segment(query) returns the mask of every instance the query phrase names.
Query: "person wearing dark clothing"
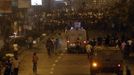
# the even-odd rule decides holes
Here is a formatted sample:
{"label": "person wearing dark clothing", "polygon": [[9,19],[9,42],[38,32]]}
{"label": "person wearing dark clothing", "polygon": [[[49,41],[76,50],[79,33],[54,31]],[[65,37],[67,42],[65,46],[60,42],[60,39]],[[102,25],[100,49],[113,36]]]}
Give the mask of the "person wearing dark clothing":
{"label": "person wearing dark clothing", "polygon": [[125,75],[131,75],[131,72],[129,68],[127,66],[126,70],[127,68],[126,72],[128,73]]}
{"label": "person wearing dark clothing", "polygon": [[7,60],[5,64],[6,65],[5,68],[4,75],[11,75],[12,73],[12,65],[10,61],[11,60]]}
{"label": "person wearing dark clothing", "polygon": [[129,47],[128,42],[125,47],[123,52],[124,56],[124,58],[127,58],[129,55]]}
{"label": "person wearing dark clothing", "polygon": [[91,41],[90,41],[93,48],[93,50],[96,45],[96,43],[97,43],[95,38]]}
{"label": "person wearing dark clothing", "polygon": [[97,40],[98,44],[97,42],[98,45],[102,45],[103,38],[102,37],[98,37]]}
{"label": "person wearing dark clothing", "polygon": [[36,53],[34,51],[32,59],[33,67],[33,71],[34,75],[37,75],[37,67],[39,58],[38,57]]}
{"label": "person wearing dark clothing", "polygon": [[77,38],[76,43],[76,48],[74,52],[79,53],[81,52],[81,45],[80,40],[81,39]]}
{"label": "person wearing dark clothing", "polygon": [[105,45],[108,46],[109,46],[110,40],[108,35],[105,40]]}
{"label": "person wearing dark clothing", "polygon": [[53,51],[57,54],[59,52],[60,46],[60,40],[57,38],[54,43],[55,47],[55,51]]}
{"label": "person wearing dark clothing", "polygon": [[14,58],[12,65],[13,63],[13,73],[14,75],[18,75],[19,67],[19,61],[17,57],[15,57],[15,60]]}
{"label": "person wearing dark clothing", "polygon": [[48,56],[51,56],[54,49],[54,45],[52,40],[49,38],[48,38],[46,42],[46,46],[48,54]]}

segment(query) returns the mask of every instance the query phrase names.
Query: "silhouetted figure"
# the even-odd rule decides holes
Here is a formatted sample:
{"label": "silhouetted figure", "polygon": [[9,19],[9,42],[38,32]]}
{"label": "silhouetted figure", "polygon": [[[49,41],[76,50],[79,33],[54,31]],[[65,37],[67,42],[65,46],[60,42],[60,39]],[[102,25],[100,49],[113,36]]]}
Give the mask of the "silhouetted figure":
{"label": "silhouetted figure", "polygon": [[46,42],[46,45],[48,56],[51,56],[54,49],[54,45],[52,40],[49,38],[48,38]]}
{"label": "silhouetted figure", "polygon": [[92,52],[92,46],[89,42],[86,46],[86,50],[88,58],[89,60],[91,58]]}
{"label": "silhouetted figure", "polygon": [[13,61],[13,73],[14,75],[18,75],[19,67],[19,61],[17,57],[15,57]]}
{"label": "silhouetted figure", "polygon": [[5,68],[4,75],[12,75],[12,65],[9,59],[5,62]]}
{"label": "silhouetted figure", "polygon": [[127,74],[125,75],[131,75],[131,72],[129,68],[127,66]]}
{"label": "silhouetted figure", "polygon": [[32,59],[33,65],[33,73],[36,75],[37,75],[37,69],[38,57],[36,53],[34,51]]}

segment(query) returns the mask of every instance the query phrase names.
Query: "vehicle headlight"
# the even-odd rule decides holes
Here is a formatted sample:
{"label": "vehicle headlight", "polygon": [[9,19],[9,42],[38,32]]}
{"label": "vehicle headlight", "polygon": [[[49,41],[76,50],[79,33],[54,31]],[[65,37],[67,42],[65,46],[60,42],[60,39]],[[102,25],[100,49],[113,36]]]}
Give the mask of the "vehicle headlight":
{"label": "vehicle headlight", "polygon": [[97,67],[98,65],[98,63],[94,62],[92,63],[92,67]]}

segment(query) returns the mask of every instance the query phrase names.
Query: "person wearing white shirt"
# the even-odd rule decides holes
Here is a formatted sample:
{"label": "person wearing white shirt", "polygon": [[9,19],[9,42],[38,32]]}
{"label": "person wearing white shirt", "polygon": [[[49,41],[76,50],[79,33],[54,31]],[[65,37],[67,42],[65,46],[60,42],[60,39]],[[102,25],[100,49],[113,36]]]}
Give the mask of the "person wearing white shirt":
{"label": "person wearing white shirt", "polygon": [[89,59],[91,55],[92,49],[93,48],[92,45],[88,44],[86,46],[86,51],[88,56],[88,60]]}
{"label": "person wearing white shirt", "polygon": [[131,46],[133,41],[131,40],[129,40],[127,41],[129,46]]}

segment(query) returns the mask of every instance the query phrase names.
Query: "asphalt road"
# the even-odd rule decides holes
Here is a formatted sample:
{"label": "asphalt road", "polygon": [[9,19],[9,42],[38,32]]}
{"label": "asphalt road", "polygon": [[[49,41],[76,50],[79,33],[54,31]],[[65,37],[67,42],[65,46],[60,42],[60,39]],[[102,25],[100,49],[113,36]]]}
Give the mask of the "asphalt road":
{"label": "asphalt road", "polygon": [[[87,55],[79,54],[64,54],[62,58],[63,59],[58,60],[57,64],[56,62],[55,65],[55,66],[51,68],[51,74],[54,75],[90,75],[90,70],[89,66],[90,64],[88,58],[87,60]],[[111,73],[99,73],[96,75],[115,75],[117,74]]]}
{"label": "asphalt road", "polygon": [[[48,56],[46,52],[47,51],[43,49],[36,52],[38,52],[38,54],[37,54],[39,58],[38,67],[38,75],[90,75],[90,71],[89,64],[90,64],[88,58],[87,60],[87,55],[83,54],[68,54],[64,51],[66,50],[62,51],[64,52],[58,55],[53,55],[50,59]],[[28,50],[24,52],[21,64],[20,63],[20,68],[19,75],[33,75],[32,68],[32,54],[34,51],[35,50],[29,51],[31,50]],[[132,71],[132,75],[134,75],[134,66],[133,62],[134,62],[133,60],[127,60],[127,62],[126,63],[131,70]],[[115,75],[113,74],[108,74],[105,73],[101,74],[97,74],[100,75]]]}
{"label": "asphalt road", "polygon": [[131,57],[128,59],[126,59],[126,63],[128,67],[131,71],[131,75],[134,75],[134,56],[132,57]]}
{"label": "asphalt road", "polygon": [[[65,50],[66,45],[64,44],[62,48],[62,53],[58,54],[59,55],[54,55],[50,58],[48,57],[46,49],[45,50],[44,45],[40,48],[42,49],[36,50],[37,49],[31,50],[25,50],[20,59],[21,59],[21,62],[19,71],[19,75],[34,75],[32,71],[32,56],[33,52],[35,52],[36,51],[39,58],[38,65],[38,75],[90,75],[90,70],[89,66],[90,64],[88,58],[87,60],[87,55],[83,54],[67,54],[66,52],[66,48]],[[125,60],[126,62],[126,64],[131,70],[132,75],[134,75],[134,61],[132,57],[131,60]],[[115,75],[113,74],[108,74],[105,73],[101,74],[97,74],[100,75]]]}
{"label": "asphalt road", "polygon": [[54,68],[53,73],[54,71],[53,75],[89,75],[90,73],[89,69],[90,71],[89,66],[89,62],[86,55],[80,54],[64,54],[63,58],[60,60],[59,61]]}
{"label": "asphalt road", "polygon": [[[31,63],[32,57],[32,53],[35,51],[36,51],[39,53],[37,54],[39,58],[38,67],[38,75],[90,75],[90,70],[89,66],[90,64],[86,54],[70,54],[66,53],[65,45],[62,49],[62,53],[58,54],[59,55],[54,55],[50,58],[48,57],[47,52],[44,48],[38,50],[29,50],[25,51],[22,55],[23,56],[22,61],[20,66],[21,66],[19,73],[19,75],[33,75],[32,68],[32,61]],[[126,61],[126,65],[131,69],[131,73],[133,73],[130,75],[134,75],[134,61],[132,57],[130,61],[130,59],[128,60],[124,60]],[[102,74],[97,74],[100,75],[114,75],[116,74],[112,74],[100,73]]]}

